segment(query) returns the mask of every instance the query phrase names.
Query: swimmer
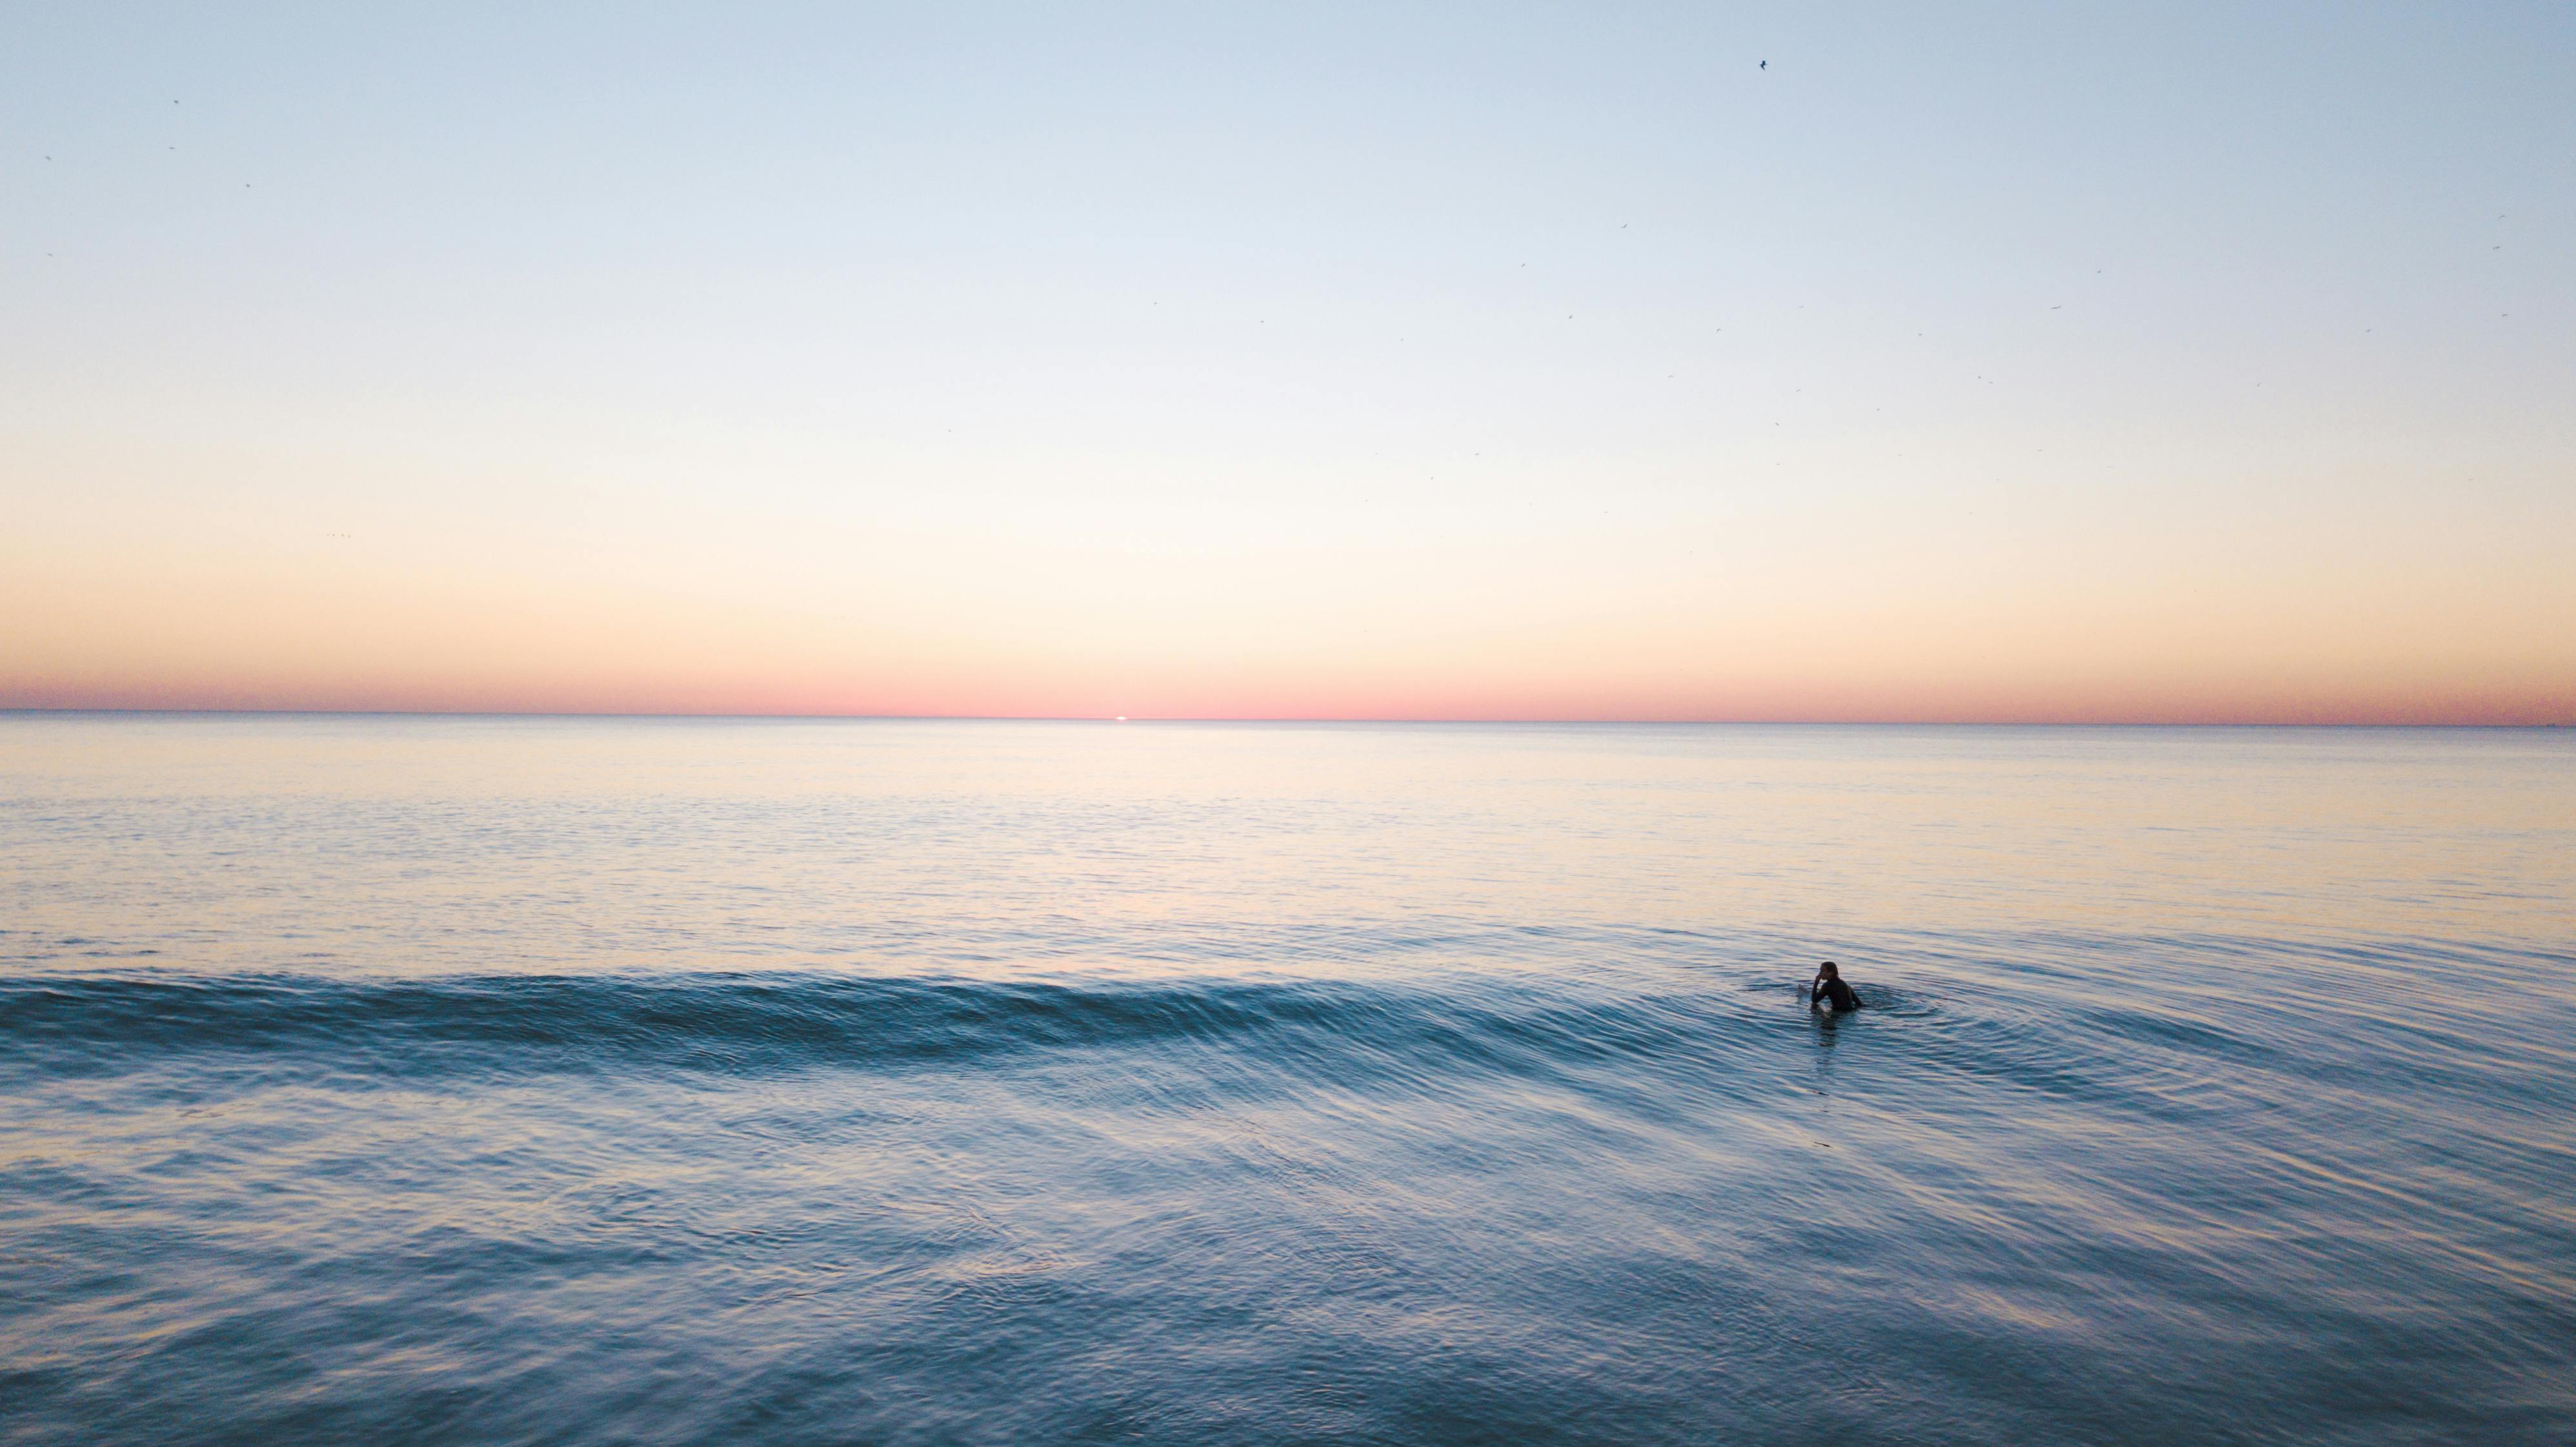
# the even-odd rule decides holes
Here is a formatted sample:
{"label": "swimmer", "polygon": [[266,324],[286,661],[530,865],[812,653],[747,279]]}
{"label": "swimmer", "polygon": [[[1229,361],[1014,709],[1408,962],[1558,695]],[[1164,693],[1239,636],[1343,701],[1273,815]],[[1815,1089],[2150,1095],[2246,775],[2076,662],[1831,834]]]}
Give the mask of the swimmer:
{"label": "swimmer", "polygon": [[1821,963],[1817,975],[1809,987],[1811,1009],[1831,1011],[1851,1011],[1861,1009],[1861,1002],[1848,984],[1841,979],[1838,968],[1832,961]]}

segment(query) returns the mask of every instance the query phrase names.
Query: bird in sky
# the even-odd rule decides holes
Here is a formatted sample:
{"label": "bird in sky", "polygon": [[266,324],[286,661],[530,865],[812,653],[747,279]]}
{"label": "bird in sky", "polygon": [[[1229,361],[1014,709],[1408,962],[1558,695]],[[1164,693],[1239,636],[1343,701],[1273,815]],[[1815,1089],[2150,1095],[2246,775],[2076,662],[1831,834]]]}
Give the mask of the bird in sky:
{"label": "bird in sky", "polygon": [[1760,69],[1767,71],[1767,59],[1760,62]]}

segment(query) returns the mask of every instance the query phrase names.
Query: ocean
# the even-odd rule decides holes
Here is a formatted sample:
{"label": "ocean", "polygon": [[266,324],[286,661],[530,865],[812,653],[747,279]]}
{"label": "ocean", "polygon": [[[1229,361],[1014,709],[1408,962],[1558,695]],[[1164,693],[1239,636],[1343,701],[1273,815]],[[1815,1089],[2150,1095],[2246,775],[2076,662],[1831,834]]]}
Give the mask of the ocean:
{"label": "ocean", "polygon": [[[2576,731],[1166,724],[17,714],[0,717],[0,1440],[12,1444],[1376,1443],[2565,1443],[2576,1439]],[[1799,986],[1831,958],[1868,1008],[1819,1020]]]}

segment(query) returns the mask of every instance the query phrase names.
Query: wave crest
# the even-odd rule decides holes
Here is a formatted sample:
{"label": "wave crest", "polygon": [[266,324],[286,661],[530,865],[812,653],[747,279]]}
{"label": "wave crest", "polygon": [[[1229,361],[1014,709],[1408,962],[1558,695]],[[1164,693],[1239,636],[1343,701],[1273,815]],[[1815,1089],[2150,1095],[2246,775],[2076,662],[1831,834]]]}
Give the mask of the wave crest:
{"label": "wave crest", "polygon": [[886,1066],[1042,1051],[1222,1045],[1291,1065],[1329,1055],[1337,1071],[1395,1068],[1413,1074],[1426,1059],[1519,1070],[1704,1047],[1723,1018],[1718,1000],[1668,997],[1585,1000],[1492,984],[1462,988],[1308,981],[1075,982],[857,976],[699,975],[646,981],[608,976],[495,976],[356,981],[241,975],[202,980],[88,977],[0,982],[0,1039],[24,1066],[50,1075],[117,1073],[159,1056],[303,1056],[342,1071],[430,1069],[463,1053],[481,1070],[663,1068],[738,1070]]}

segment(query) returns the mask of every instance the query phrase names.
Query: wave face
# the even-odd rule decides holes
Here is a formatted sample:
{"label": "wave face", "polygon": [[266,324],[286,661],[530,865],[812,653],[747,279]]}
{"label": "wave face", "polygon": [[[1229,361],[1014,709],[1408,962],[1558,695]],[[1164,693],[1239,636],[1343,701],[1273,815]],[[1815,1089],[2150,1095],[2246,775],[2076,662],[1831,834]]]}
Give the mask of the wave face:
{"label": "wave face", "polygon": [[799,1071],[1001,1067],[1054,1052],[1240,1052],[1291,1075],[1340,1079],[1483,1070],[1542,1073],[1597,1060],[1651,1061],[1706,1048],[1727,1022],[1692,1000],[1623,1000],[1615,1008],[1573,997],[1455,983],[1446,991],[1299,981],[1105,982],[730,975],[635,978],[517,975],[417,980],[78,977],[0,982],[0,1037],[11,1049],[10,1071],[34,1080],[126,1075],[146,1061],[336,1075],[488,1080],[563,1073],[758,1075]]}
{"label": "wave face", "polygon": [[[1134,732],[988,726],[535,725],[502,721],[0,720],[0,1364],[0,1442],[404,1443],[2550,1442],[2576,1421],[2576,931],[2566,928],[2576,757],[2536,736],[1649,730],[1225,730]],[[1820,1020],[1797,997],[1824,939],[1870,1008]]]}

